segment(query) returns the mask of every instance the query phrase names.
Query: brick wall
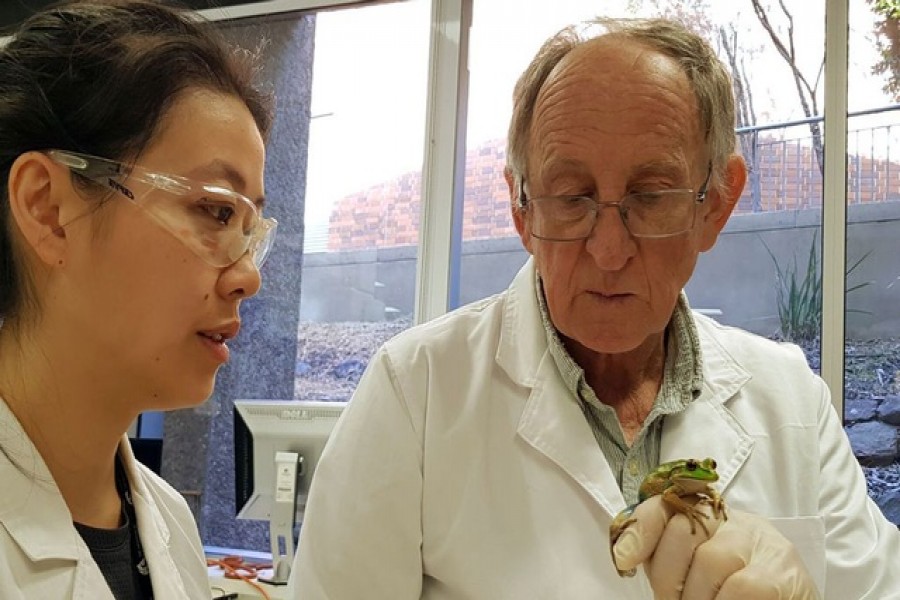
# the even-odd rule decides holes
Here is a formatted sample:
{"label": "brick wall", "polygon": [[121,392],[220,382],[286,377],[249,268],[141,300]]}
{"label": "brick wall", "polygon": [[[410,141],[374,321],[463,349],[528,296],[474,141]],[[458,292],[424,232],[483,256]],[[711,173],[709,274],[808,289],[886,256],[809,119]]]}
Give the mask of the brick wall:
{"label": "brick wall", "polygon": [[[341,199],[334,208],[330,218],[327,250],[338,251],[415,245],[418,241],[421,194],[421,176],[419,172],[412,172]],[[509,209],[509,194],[503,175],[505,163],[505,140],[500,139],[487,142],[467,152],[462,232],[464,241],[515,236]],[[759,144],[760,211],[792,210],[821,206],[822,180],[812,149],[797,142],[761,138]],[[874,202],[900,199],[900,163],[850,156],[848,162],[848,201],[852,203]],[[753,211],[749,181],[736,209],[737,213]]]}

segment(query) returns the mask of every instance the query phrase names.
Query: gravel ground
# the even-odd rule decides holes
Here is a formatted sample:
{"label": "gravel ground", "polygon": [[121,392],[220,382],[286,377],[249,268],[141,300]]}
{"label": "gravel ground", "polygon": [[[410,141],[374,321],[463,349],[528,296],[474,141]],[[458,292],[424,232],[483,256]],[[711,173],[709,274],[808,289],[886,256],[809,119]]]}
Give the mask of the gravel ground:
{"label": "gravel ground", "polygon": [[873,498],[877,498],[888,491],[900,489],[900,462],[898,462],[886,467],[863,467],[863,471],[866,477],[869,487],[869,493]]}
{"label": "gravel ground", "polygon": [[[892,394],[900,394],[900,340],[896,339],[876,340],[865,341],[849,341],[845,346],[845,396],[846,400],[880,398]],[[900,462],[884,467],[863,467],[871,496],[877,499],[887,492],[900,489]],[[820,363],[820,355],[818,342],[802,345],[810,365],[818,370]]]}
{"label": "gravel ground", "polygon": [[[369,360],[383,342],[412,325],[411,318],[406,317],[393,321],[372,323],[360,322],[336,323],[301,323],[298,335],[297,379],[295,385],[295,395],[297,399],[340,400],[349,398]],[[845,349],[847,366],[845,384],[847,399],[883,398],[886,394],[900,394],[900,339],[848,342]],[[872,496],[876,498],[887,491],[900,489],[900,461],[886,467],[863,468]],[[813,368],[818,369],[820,364],[818,343],[803,345],[807,358]]]}
{"label": "gravel ground", "polygon": [[410,327],[412,322],[409,316],[392,321],[382,322],[301,323],[298,332],[298,351],[295,386],[295,398],[303,400],[344,400],[350,397],[369,360],[383,343],[398,333]]}

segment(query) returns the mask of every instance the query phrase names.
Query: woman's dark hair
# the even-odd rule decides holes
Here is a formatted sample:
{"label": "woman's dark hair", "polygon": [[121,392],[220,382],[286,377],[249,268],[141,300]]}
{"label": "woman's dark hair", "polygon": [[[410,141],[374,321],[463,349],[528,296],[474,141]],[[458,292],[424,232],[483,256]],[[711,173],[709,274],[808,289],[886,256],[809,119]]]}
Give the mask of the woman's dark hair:
{"label": "woman's dark hair", "polygon": [[245,103],[265,139],[271,123],[270,99],[254,87],[256,67],[252,54],[229,48],[210,23],[151,0],[84,0],[63,3],[36,13],[21,25],[5,47],[0,47],[0,239],[0,319],[16,315],[30,299],[25,291],[28,283],[23,263],[14,250],[7,184],[12,164],[22,152],[59,148],[120,160],[136,158],[153,138],[164,115],[181,92],[189,88],[203,88],[236,96]]}

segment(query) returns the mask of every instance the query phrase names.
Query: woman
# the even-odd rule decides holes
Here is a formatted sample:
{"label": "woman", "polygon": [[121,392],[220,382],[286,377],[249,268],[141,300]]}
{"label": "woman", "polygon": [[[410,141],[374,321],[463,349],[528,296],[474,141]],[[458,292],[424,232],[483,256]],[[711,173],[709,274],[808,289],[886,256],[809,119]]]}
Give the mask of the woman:
{"label": "woman", "polygon": [[0,341],[0,598],[210,598],[206,567],[197,529],[183,497],[133,458],[124,432],[141,411],[197,406],[211,394],[217,369],[230,358],[227,341],[238,334],[240,302],[258,292],[259,269],[272,242],[275,222],[262,217],[264,141],[270,122],[266,99],[253,88],[245,54],[232,52],[203,24],[150,1],[89,0],[42,11],[23,24],[0,54]]}

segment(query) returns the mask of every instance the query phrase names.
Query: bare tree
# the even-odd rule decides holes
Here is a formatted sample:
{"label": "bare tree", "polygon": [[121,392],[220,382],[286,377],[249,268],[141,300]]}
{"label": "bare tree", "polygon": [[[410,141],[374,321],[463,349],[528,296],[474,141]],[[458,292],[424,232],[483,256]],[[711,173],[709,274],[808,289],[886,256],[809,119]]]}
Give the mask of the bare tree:
{"label": "bare tree", "polygon": [[[819,68],[814,83],[811,85],[798,66],[794,40],[794,23],[793,16],[785,5],[784,0],[778,0],[778,4],[787,22],[786,36],[782,38],[773,25],[766,10],[761,4],[760,0],[751,0],[756,15],[760,23],[768,34],[780,56],[784,59],[792,73],[803,112],[807,118],[819,116],[816,94],[816,90],[824,70],[824,47]],[[824,151],[821,128],[819,121],[811,121],[809,125],[816,157],[820,171],[824,176]]]}
{"label": "bare tree", "polygon": [[[718,47],[720,55],[724,54],[727,59],[732,75],[736,107],[737,127],[751,127],[757,124],[751,88],[744,60],[756,54],[757,49],[747,47],[739,43],[738,31],[734,23],[727,25],[714,25],[709,17],[710,12],[707,0],[647,0],[659,15],[680,21]],[[754,132],[739,136],[741,152],[748,164],[751,201],[751,211],[761,211],[761,194],[758,147],[758,134]],[[643,4],[643,0],[631,0],[628,7],[633,11],[639,11]]]}
{"label": "bare tree", "polygon": [[[736,124],[739,129],[756,125],[757,121],[753,100],[752,89],[750,85],[744,60],[748,53],[739,52],[738,34],[736,26],[732,23],[727,26],[719,25],[718,30],[720,47],[727,59],[732,73],[732,79],[736,104]],[[760,183],[758,132],[753,131],[738,136],[742,154],[747,162],[749,173],[751,200],[751,211],[756,212],[761,211],[761,181]]]}

